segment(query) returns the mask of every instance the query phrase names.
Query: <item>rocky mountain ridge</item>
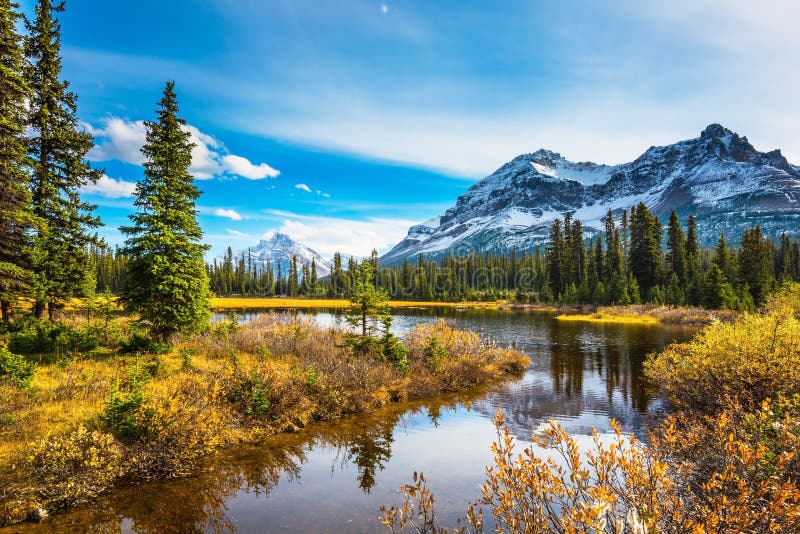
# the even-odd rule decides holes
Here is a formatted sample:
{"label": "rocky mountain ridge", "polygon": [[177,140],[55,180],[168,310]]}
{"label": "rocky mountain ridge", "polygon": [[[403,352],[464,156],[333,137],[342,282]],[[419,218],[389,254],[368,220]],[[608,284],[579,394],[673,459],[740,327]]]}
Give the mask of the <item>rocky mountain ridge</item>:
{"label": "rocky mountain ridge", "polygon": [[410,229],[407,237],[381,258],[390,263],[423,253],[429,256],[489,251],[528,250],[546,242],[551,222],[569,212],[582,221],[588,235],[602,231],[604,214],[611,208],[616,215],[642,201],[664,220],[673,208],[684,218],[690,214],[697,215],[699,235],[706,245],[713,244],[722,230],[734,244],[745,228],[759,223],[767,234],[774,237],[786,232],[796,237],[800,232],[800,167],[790,164],[779,150],[760,152],[744,137],[718,124],[711,124],[698,137],[664,146],[650,148],[632,162],[613,166],[584,162],[572,162],[555,152],[543,149],[518,156],[472,186],[443,214]]}

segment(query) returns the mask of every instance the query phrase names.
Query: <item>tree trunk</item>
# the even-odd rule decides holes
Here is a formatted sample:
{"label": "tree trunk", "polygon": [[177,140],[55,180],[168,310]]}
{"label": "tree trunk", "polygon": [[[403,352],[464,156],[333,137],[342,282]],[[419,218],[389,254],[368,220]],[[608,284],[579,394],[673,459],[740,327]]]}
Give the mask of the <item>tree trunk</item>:
{"label": "tree trunk", "polygon": [[10,302],[6,300],[2,300],[0,303],[0,315],[3,322],[6,323],[10,322]]}
{"label": "tree trunk", "polygon": [[38,319],[42,319],[44,316],[45,309],[46,303],[40,301],[36,301],[34,305],[34,316]]}
{"label": "tree trunk", "polygon": [[366,338],[367,332],[367,311],[365,306],[363,309],[362,307],[362,336]]}
{"label": "tree trunk", "polygon": [[48,302],[47,307],[48,315],[50,320],[53,321],[57,318],[57,310],[56,306],[54,302]]}

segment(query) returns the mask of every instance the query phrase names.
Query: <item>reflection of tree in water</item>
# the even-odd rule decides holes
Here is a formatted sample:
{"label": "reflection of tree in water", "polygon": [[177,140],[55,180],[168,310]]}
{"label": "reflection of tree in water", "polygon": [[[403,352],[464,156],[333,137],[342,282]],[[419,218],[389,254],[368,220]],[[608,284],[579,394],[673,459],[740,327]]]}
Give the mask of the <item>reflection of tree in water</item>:
{"label": "reflection of tree in water", "polygon": [[[453,409],[459,405],[466,405],[486,394],[481,388],[467,394],[450,395],[434,400],[405,403],[389,406],[377,412],[309,426],[301,433],[272,436],[259,445],[223,452],[212,460],[195,476],[173,481],[145,484],[119,489],[98,499],[97,504],[54,516],[49,522],[49,531],[56,533],[88,532],[93,533],[117,533],[124,529],[139,533],[236,532],[237,524],[228,515],[230,501],[243,492],[252,493],[264,501],[281,480],[292,480],[301,478],[301,466],[307,462],[307,451],[316,444],[339,449],[342,466],[352,465],[356,468],[359,487],[367,494],[375,486],[377,473],[384,468],[391,456],[396,426],[406,424],[406,416],[424,412],[435,419],[443,410]],[[40,532],[35,525],[20,525],[20,531]]]}
{"label": "reflection of tree in water", "polygon": [[284,444],[280,447],[271,447],[243,459],[238,455],[224,454],[208,464],[198,476],[174,481],[140,485],[120,489],[99,499],[96,505],[53,517],[49,523],[51,532],[119,533],[124,527],[138,533],[236,532],[236,524],[227,516],[229,500],[241,491],[248,491],[264,497],[275,487],[282,477],[295,478],[299,476],[301,464],[306,461],[303,446]]}
{"label": "reflection of tree in water", "polygon": [[375,478],[377,471],[384,469],[386,462],[391,458],[391,446],[394,440],[393,436],[394,424],[387,427],[379,428],[366,428],[359,435],[352,436],[350,445],[347,446],[348,459],[353,462],[357,468],[358,474],[359,486],[365,493],[369,493],[376,483]]}
{"label": "reflection of tree in water", "polygon": [[643,376],[643,367],[647,354],[657,351],[674,340],[687,339],[695,330],[665,326],[649,327],[579,323],[558,323],[552,321],[542,324],[533,353],[536,359],[524,383],[505,392],[499,391],[479,403],[478,410],[491,418],[498,406],[505,412],[507,423],[517,436],[525,439],[538,430],[540,423],[550,418],[560,418],[571,433],[582,434],[591,432],[591,427],[607,425],[608,418],[616,419],[641,438],[645,437],[646,423],[658,393],[658,388]]}
{"label": "reflection of tree in water", "polygon": [[443,410],[453,410],[460,405],[469,407],[471,402],[478,399],[485,394],[485,388],[478,388],[472,392],[445,396],[435,400],[421,401],[386,407],[377,413],[349,418],[327,425],[321,429],[319,439],[325,443],[336,447],[339,451],[336,461],[343,468],[350,464],[355,465],[360,489],[367,495],[376,484],[376,474],[383,470],[391,457],[395,431],[398,426],[404,426],[410,416],[424,412],[432,423],[438,427],[438,420]]}
{"label": "reflection of tree in water", "polygon": [[551,343],[550,370],[553,383],[553,392],[558,395],[563,395],[568,399],[580,398],[583,392],[583,375],[585,364],[585,353],[578,338],[574,331],[575,325],[564,326],[552,321],[549,326]]}

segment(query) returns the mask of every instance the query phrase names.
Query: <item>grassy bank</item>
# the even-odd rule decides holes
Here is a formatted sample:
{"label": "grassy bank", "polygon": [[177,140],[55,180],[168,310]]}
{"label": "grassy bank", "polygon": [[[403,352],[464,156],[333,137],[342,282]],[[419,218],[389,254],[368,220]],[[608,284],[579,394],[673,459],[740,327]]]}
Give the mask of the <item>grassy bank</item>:
{"label": "grassy bank", "polygon": [[[274,297],[217,297],[211,299],[212,308],[217,311],[257,309],[345,309],[351,306],[351,302],[346,299],[318,299]],[[396,301],[387,301],[390,308],[431,308],[436,307],[482,309],[496,309],[504,304],[500,302],[447,302],[425,301]]]}
{"label": "grassy bank", "polygon": [[[253,443],[280,432],[292,432],[310,423],[369,411],[390,403],[456,391],[518,375],[530,364],[527,357],[516,351],[496,346],[472,333],[457,331],[440,322],[420,325],[403,339],[408,352],[401,365],[383,359],[380,352],[354,351],[345,331],[319,327],[311,322],[281,315],[266,315],[241,326],[228,322],[217,324],[210,332],[176,342],[173,348],[145,343],[120,319],[114,325],[109,348],[86,345],[90,332],[75,331],[11,333],[4,338],[9,347],[20,350],[42,346],[53,349],[50,353],[21,358],[2,348],[0,356],[0,525],[23,520],[39,509],[52,511],[86,503],[114,486],[138,480],[178,477],[195,472],[209,455],[232,444]],[[74,342],[58,344],[64,336],[75,336]],[[34,370],[27,361],[40,361]]]}
{"label": "grassy bank", "polygon": [[633,324],[656,324],[660,323],[703,326],[717,321],[732,322],[742,315],[738,312],[727,310],[709,310],[700,308],[682,307],[671,307],[648,305],[632,305],[630,306],[622,306],[600,307],[586,311],[579,309],[558,315],[557,319],[561,321],[578,321],[602,323]]}

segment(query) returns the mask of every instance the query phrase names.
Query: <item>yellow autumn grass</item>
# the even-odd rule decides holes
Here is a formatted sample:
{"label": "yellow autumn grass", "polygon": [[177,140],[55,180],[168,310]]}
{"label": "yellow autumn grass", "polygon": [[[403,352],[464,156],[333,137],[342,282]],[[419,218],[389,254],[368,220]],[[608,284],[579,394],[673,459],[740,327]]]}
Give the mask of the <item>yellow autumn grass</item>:
{"label": "yellow autumn grass", "polygon": [[[72,355],[55,363],[38,365],[29,390],[0,383],[0,526],[25,519],[39,505],[51,511],[90,501],[118,481],[181,476],[192,473],[202,457],[230,444],[258,441],[279,431],[294,431],[310,423],[373,410],[393,402],[429,397],[519,376],[531,364],[528,357],[516,350],[498,346],[473,333],[457,331],[443,322],[421,325],[408,336],[405,370],[394,366],[381,352],[357,353],[347,343],[347,333],[281,314],[265,314],[242,326],[224,321],[202,334],[178,340],[170,353],[130,355],[112,352],[106,356]],[[115,434],[115,425],[102,418],[111,410],[112,391],[132,391],[131,377],[146,373],[138,402],[123,413],[128,425],[134,424],[138,435]],[[372,350],[382,350],[378,342]]]}
{"label": "yellow autumn grass", "polygon": [[741,313],[730,310],[711,310],[693,307],[672,307],[656,305],[639,304],[637,305],[599,307],[592,313],[567,313],[556,316],[559,321],[579,321],[601,323],[633,324],[650,325],[659,323],[700,326],[707,325],[717,322],[730,323],[741,317]]}
{"label": "yellow autumn grass", "polygon": [[648,325],[661,323],[659,318],[647,315],[613,315],[601,313],[595,313],[591,314],[565,314],[559,315],[555,318],[560,321],[571,322],[584,322],[603,323],[626,324],[637,324]]}
{"label": "yellow autumn grass", "polygon": [[[211,307],[215,310],[276,309],[342,309],[350,306],[350,301],[345,299],[319,299],[271,297],[217,297],[211,299]],[[436,307],[482,309],[497,309],[505,302],[501,301],[483,302],[446,302],[424,301],[406,301],[394,300],[387,303],[392,308],[427,308]]]}

